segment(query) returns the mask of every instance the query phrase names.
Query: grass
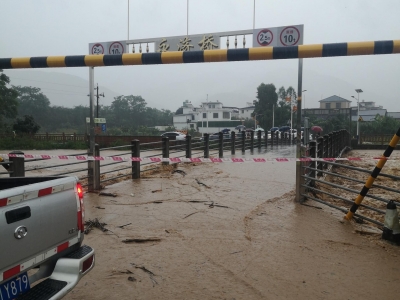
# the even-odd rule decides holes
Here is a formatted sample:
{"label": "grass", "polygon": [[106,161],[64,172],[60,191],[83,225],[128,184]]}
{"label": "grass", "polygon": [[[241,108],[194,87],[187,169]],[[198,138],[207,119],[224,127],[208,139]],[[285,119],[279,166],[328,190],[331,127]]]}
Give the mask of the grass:
{"label": "grass", "polygon": [[68,141],[64,142],[56,141],[40,141],[34,140],[28,137],[17,137],[15,138],[2,138],[0,141],[0,150],[11,150],[9,149],[17,150],[15,149],[22,150],[29,150],[34,149],[38,150],[57,149],[85,149],[89,147],[84,142],[80,141]]}

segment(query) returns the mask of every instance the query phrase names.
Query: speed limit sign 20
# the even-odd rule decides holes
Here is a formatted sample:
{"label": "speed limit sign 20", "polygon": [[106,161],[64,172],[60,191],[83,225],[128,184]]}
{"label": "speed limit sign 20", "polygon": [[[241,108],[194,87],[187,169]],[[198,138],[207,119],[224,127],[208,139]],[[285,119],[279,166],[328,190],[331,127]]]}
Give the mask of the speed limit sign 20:
{"label": "speed limit sign 20", "polygon": [[97,55],[102,54],[104,54],[104,48],[102,44],[101,43],[98,43],[94,44],[91,48],[91,54]]}
{"label": "speed limit sign 20", "polygon": [[264,29],[259,32],[257,36],[257,41],[260,46],[267,46],[271,44],[273,40],[274,37],[272,31],[268,29]]}

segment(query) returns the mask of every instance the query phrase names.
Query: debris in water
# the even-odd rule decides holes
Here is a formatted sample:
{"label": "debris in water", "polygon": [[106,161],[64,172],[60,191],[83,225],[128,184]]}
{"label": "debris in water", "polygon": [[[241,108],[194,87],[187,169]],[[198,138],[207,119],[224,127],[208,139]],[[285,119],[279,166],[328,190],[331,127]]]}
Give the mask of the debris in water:
{"label": "debris in water", "polygon": [[100,196],[104,196],[117,197],[117,194],[113,193],[109,193],[101,192],[99,194]]}
{"label": "debris in water", "polygon": [[210,187],[205,184],[202,182],[201,182],[197,179],[195,179],[198,184],[201,185],[205,186],[206,188],[210,189]]}
{"label": "debris in water", "polygon": [[118,226],[116,227],[121,228],[122,228],[126,226],[130,225],[133,223],[129,223],[124,225]]}
{"label": "debris in water", "polygon": [[161,239],[156,237],[151,237],[149,238],[130,238],[122,240],[122,242],[127,243],[140,243],[153,242],[157,242],[161,241]]}
{"label": "debris in water", "polygon": [[184,176],[188,174],[186,172],[182,170],[176,169],[177,170],[173,170],[172,173],[172,174],[177,173],[179,173],[183,175]]}

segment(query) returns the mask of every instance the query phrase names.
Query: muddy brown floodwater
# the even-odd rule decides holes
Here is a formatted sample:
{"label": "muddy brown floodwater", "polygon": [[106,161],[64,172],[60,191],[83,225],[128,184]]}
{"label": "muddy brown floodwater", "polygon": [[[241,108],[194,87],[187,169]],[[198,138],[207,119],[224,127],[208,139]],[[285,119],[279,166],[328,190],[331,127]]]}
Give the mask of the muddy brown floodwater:
{"label": "muddy brown floodwater", "polygon": [[355,232],[355,226],[362,226],[343,221],[343,213],[311,201],[307,203],[322,209],[294,203],[295,162],[280,163],[206,164],[180,164],[176,169],[184,172],[175,172],[173,167],[167,167],[160,171],[146,174],[139,180],[128,180],[107,187],[103,192],[115,193],[116,197],[99,196],[93,193],[85,194],[86,220],[98,219],[109,231],[105,233],[95,227],[85,237],[84,242],[96,249],[96,266],[64,299],[400,299],[400,248],[380,240],[379,234],[363,236]]}

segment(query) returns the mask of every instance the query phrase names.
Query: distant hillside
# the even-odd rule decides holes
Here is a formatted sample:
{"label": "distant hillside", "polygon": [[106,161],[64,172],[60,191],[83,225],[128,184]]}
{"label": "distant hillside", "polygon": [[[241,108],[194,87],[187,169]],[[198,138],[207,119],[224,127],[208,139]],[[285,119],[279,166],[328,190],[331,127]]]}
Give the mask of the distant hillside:
{"label": "distant hillside", "polygon": [[[89,92],[89,81],[77,76],[56,72],[46,72],[34,70],[24,70],[24,72],[13,72],[5,69],[4,73],[10,77],[10,82],[12,85],[31,86],[40,88],[45,95],[49,98],[52,106],[61,106],[70,108],[81,105],[86,106],[90,105],[88,96]],[[99,104],[109,106],[114,99],[112,98],[121,95],[103,86],[99,86],[99,93],[104,93],[106,97],[99,97]]]}

